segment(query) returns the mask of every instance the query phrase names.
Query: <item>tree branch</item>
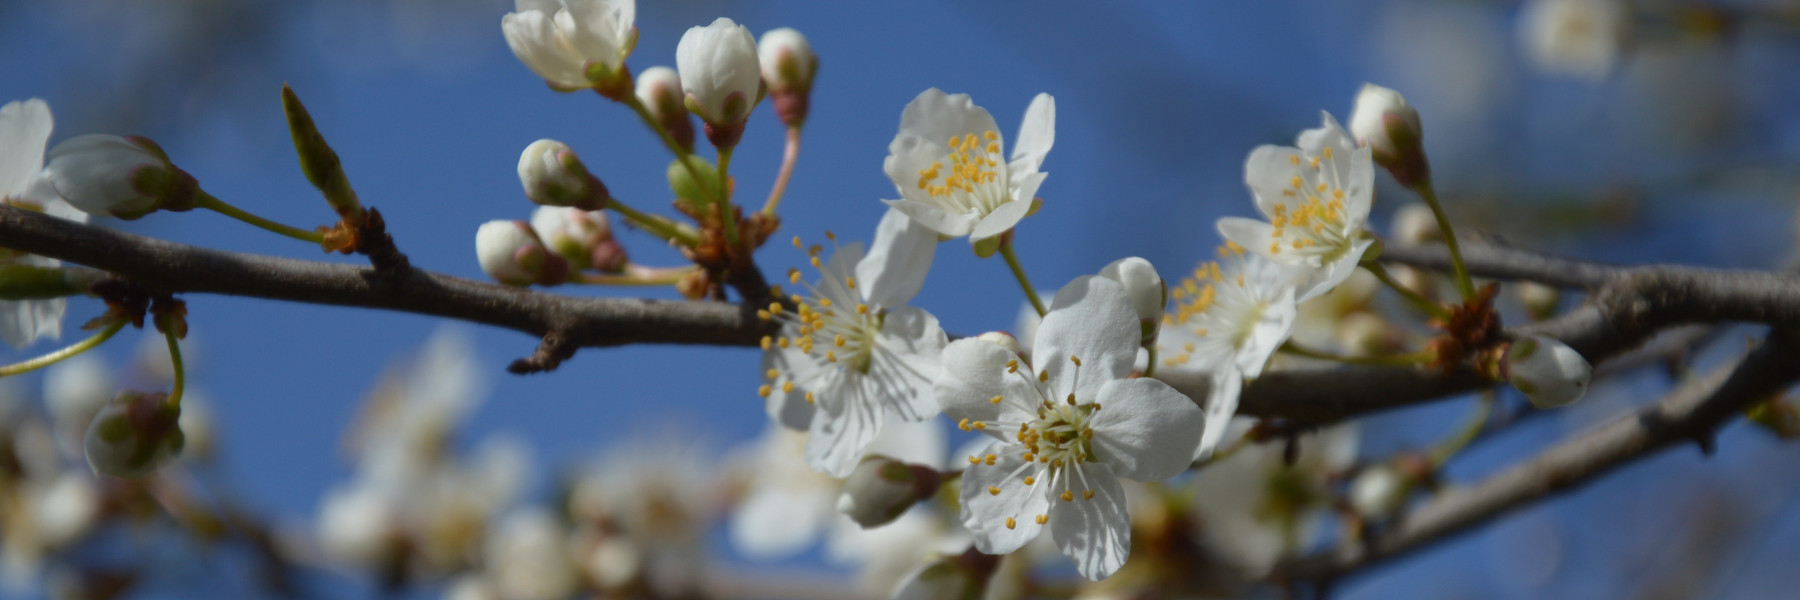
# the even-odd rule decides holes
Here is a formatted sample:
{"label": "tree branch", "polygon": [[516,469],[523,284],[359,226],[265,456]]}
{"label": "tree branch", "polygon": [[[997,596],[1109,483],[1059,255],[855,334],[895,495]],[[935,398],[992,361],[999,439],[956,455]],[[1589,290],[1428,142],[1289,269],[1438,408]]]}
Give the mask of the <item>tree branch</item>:
{"label": "tree branch", "polygon": [[1336,549],[1289,562],[1279,569],[1280,576],[1293,579],[1325,583],[1361,568],[1404,555],[1472,529],[1533,502],[1586,485],[1617,468],[1683,442],[1696,441],[1704,452],[1710,452],[1714,432],[1733,416],[1800,379],[1800,347],[1792,333],[1778,328],[1744,358],[1680,385],[1655,404],[1568,439],[1537,456],[1469,486],[1449,488],[1382,531],[1364,540],[1351,540]]}

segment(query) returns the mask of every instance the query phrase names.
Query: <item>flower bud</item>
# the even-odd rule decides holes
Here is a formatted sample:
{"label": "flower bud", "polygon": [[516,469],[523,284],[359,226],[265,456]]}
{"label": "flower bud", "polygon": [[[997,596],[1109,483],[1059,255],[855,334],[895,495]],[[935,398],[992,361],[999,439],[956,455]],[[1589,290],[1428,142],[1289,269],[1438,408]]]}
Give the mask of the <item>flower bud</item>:
{"label": "flower bud", "polygon": [[1099,272],[1100,276],[1118,282],[1125,288],[1132,307],[1139,317],[1142,337],[1141,344],[1147,346],[1155,342],[1160,326],[1168,295],[1165,283],[1148,260],[1137,257],[1128,257],[1110,263]]}
{"label": "flower bud", "polygon": [[1023,351],[1021,345],[1017,339],[1009,333],[1002,331],[991,331],[977,336],[976,339],[995,344],[1017,355],[1022,355]]}
{"label": "flower bud", "polygon": [[679,144],[691,152],[693,150],[695,134],[684,100],[684,93],[680,76],[675,70],[664,66],[655,66],[646,70],[637,77],[635,94],[649,112],[675,140]]}
{"label": "flower bud", "polygon": [[1540,320],[1546,319],[1554,314],[1561,300],[1561,291],[1556,287],[1529,281],[1521,281],[1514,285],[1514,290],[1519,299],[1533,319]]}
{"label": "flower bud", "polygon": [[896,600],[932,600],[948,598],[959,599],[982,598],[987,590],[988,584],[999,564],[999,557],[980,553],[971,546],[965,553],[954,556],[938,556],[926,562],[901,579],[890,597]]}
{"label": "flower bud", "polygon": [[818,61],[805,37],[796,30],[789,28],[780,28],[765,32],[758,45],[758,53],[764,81],[778,116],[789,127],[798,127],[804,123],[808,110],[810,92]]}
{"label": "flower bud", "polygon": [[1397,513],[1404,505],[1411,487],[1399,470],[1387,463],[1372,465],[1357,475],[1350,485],[1349,498],[1351,504],[1361,516],[1371,519],[1384,519]]}
{"label": "flower bud", "polygon": [[837,509],[864,528],[874,528],[893,521],[917,502],[932,495],[938,487],[938,477],[935,471],[926,467],[917,467],[878,455],[871,455],[864,458],[846,479],[837,503]]}
{"label": "flower bud", "polygon": [[560,141],[541,139],[532,143],[522,152],[518,166],[518,173],[526,195],[534,203],[545,206],[572,206],[587,210],[600,210],[611,195],[601,182],[590,174],[572,149]]}
{"label": "flower bud", "polygon": [[622,93],[629,93],[630,74],[623,63],[637,44],[638,32],[634,25],[635,0],[516,0],[514,12],[506,14],[502,20],[503,34],[516,57],[549,84],[552,89],[563,91],[592,88],[615,100],[622,98]]}
{"label": "flower bud", "polygon": [[303,174],[322,194],[337,215],[345,222],[353,226],[361,226],[367,215],[342,168],[340,159],[318,130],[315,122],[290,86],[283,84],[282,102]]}
{"label": "flower bud", "polygon": [[478,259],[483,271],[499,283],[516,286],[528,286],[532,284],[555,285],[562,283],[568,275],[568,263],[559,255],[548,250],[539,239],[528,224],[522,221],[494,220],[483,224],[478,230],[476,240]]}
{"label": "flower bud", "polygon": [[1511,385],[1526,395],[1529,401],[1538,408],[1555,408],[1575,402],[1583,396],[1591,379],[1592,369],[1588,361],[1572,348],[1557,340],[1539,335],[1513,342],[1501,360],[1501,372]]}
{"label": "flower bud", "polygon": [[603,211],[585,211],[572,207],[543,206],[534,211],[530,223],[540,240],[550,249],[565,258],[574,269],[592,268],[611,273],[622,272],[628,257],[612,235],[608,217]]}
{"label": "flower bud", "polygon": [[[670,163],[666,172],[671,190],[676,197],[676,202],[685,208],[689,215],[711,215],[712,211],[708,206],[716,196],[709,190],[719,189],[719,179],[717,169],[709,160],[696,156],[689,156],[690,160],[695,168],[691,171],[679,157]],[[698,181],[693,176],[696,170],[704,182]]]}
{"label": "flower bud", "polygon": [[173,165],[159,146],[147,138],[89,134],[65,140],[50,151],[43,175],[69,204],[89,214],[133,220],[157,210],[185,211],[193,208],[199,192],[199,185],[193,177]]}
{"label": "flower bud", "polygon": [[717,147],[733,147],[741,136],[744,122],[751,110],[762,98],[764,92],[755,40],[748,29],[727,18],[719,18],[707,27],[691,27],[679,41],[677,49],[677,67],[680,72],[687,108],[706,122],[708,139]]}
{"label": "flower bud", "polygon": [[1422,129],[1418,112],[1395,90],[1372,84],[1365,83],[1357,95],[1350,123],[1350,131],[1359,144],[1366,144],[1371,148],[1373,160],[1390,171],[1400,183],[1410,188],[1429,178],[1429,168],[1422,146]]}
{"label": "flower bud", "polygon": [[124,478],[135,478],[149,474],[178,454],[184,446],[185,437],[178,425],[180,408],[167,402],[167,395],[160,393],[142,393],[126,391],[119,394],[97,413],[86,432],[84,445],[87,462],[95,473]]}

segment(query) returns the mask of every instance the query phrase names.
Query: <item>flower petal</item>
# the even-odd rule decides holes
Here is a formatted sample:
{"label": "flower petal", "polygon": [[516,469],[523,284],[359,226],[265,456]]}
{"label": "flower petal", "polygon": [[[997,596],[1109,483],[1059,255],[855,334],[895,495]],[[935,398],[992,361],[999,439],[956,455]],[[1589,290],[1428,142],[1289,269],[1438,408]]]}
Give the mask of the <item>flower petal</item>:
{"label": "flower petal", "polygon": [[733,547],[752,559],[771,560],[794,556],[806,548],[817,538],[824,516],[830,514],[834,498],[829,494],[794,493],[776,486],[760,486],[739,504],[733,513],[729,525],[729,532]]}
{"label": "flower petal", "polygon": [[1210,457],[1225,434],[1237,407],[1242,387],[1242,375],[1235,367],[1227,366],[1214,371],[1211,377],[1205,409],[1204,429],[1198,445],[1195,450],[1193,458],[1198,460]]}
{"label": "flower petal", "polygon": [[1283,287],[1275,300],[1267,303],[1263,309],[1257,322],[1251,326],[1250,333],[1236,353],[1235,367],[1247,377],[1259,377],[1267,361],[1291,335],[1298,312],[1292,287]]}
{"label": "flower petal", "polygon": [[1015,354],[995,344],[972,338],[964,338],[948,344],[942,354],[942,374],[935,382],[934,393],[945,415],[952,420],[990,421],[996,419],[1006,405],[992,403],[994,397],[1001,396],[1015,404],[1036,406],[1038,399],[1036,388],[1018,373],[1007,373],[1008,362],[1018,361],[1023,373],[1030,373],[1030,367]]}
{"label": "flower petal", "polygon": [[[1050,487],[1042,477],[1045,465],[1035,462],[1028,465],[1022,459],[1023,450],[1018,445],[997,441],[987,447],[984,454],[996,454],[996,464],[970,464],[964,471],[961,497],[963,525],[974,534],[976,548],[983,553],[995,555],[1013,552],[1037,536],[1043,528],[1034,517],[1050,512]],[[1028,486],[1023,483],[1023,477],[1034,477],[1034,485]],[[991,493],[991,489],[999,489],[999,494]],[[1013,527],[1006,526],[1009,519],[1013,522]]]}
{"label": "flower petal", "polygon": [[1078,467],[1088,489],[1096,492],[1092,498],[1058,502],[1052,509],[1051,520],[1052,537],[1063,554],[1075,560],[1079,573],[1092,580],[1104,579],[1119,569],[1129,556],[1131,534],[1124,489],[1106,464],[1084,463]]}
{"label": "flower petal", "polygon": [[586,80],[582,60],[561,36],[554,21],[554,14],[535,10],[506,14],[502,20],[503,34],[516,57],[540,77],[554,85],[569,88],[584,88],[592,85]]}
{"label": "flower petal", "polygon": [[916,222],[944,236],[957,237],[969,235],[977,223],[977,218],[973,213],[953,214],[931,204],[909,200],[884,200],[891,208],[904,213]]}
{"label": "flower petal", "polygon": [[941,470],[946,468],[945,460],[947,448],[946,432],[940,421],[929,419],[915,422],[899,421],[888,422],[865,450],[865,455],[880,455],[906,463],[927,466]]}
{"label": "flower petal", "polygon": [[0,301],[0,340],[13,347],[21,349],[42,338],[55,339],[60,337],[61,318],[66,308],[66,298],[52,298],[14,301]]}
{"label": "flower petal", "polygon": [[1034,173],[1038,171],[1047,154],[1054,144],[1056,110],[1054,98],[1046,93],[1040,93],[1032,100],[1025,113],[1015,141],[1015,146],[1009,160],[1009,171],[1016,175],[1021,172]]}
{"label": "flower petal", "polygon": [[[1036,369],[1050,371],[1049,389],[1057,396],[1074,392],[1079,402],[1092,402],[1105,382],[1128,376],[1132,370],[1141,340],[1141,328],[1124,288],[1117,283],[1096,274],[1077,278],[1057,292],[1049,311],[1036,332],[1032,356]],[[1077,368],[1070,360],[1073,355],[1083,362]]]}
{"label": "flower petal", "polygon": [[1366,239],[1358,239],[1353,241],[1344,255],[1333,261],[1323,264],[1317,269],[1312,269],[1312,275],[1298,294],[1296,302],[1303,302],[1322,295],[1332,290],[1355,273],[1363,255],[1372,244],[1374,240]]}
{"label": "flower petal", "polygon": [[830,258],[822,266],[821,279],[815,288],[834,303],[852,309],[864,300],[861,293],[846,286],[847,279],[856,275],[856,266],[863,260],[864,248],[862,242],[851,242],[840,245]]}
{"label": "flower petal", "polygon": [[935,87],[921,93],[904,108],[895,144],[899,142],[900,138],[910,135],[938,145],[946,145],[952,136],[962,136],[966,134],[981,136],[989,131],[999,132],[996,122],[988,111],[974,104],[968,94],[947,94]]}
{"label": "flower petal", "polygon": [[1221,217],[1216,224],[1216,229],[1223,238],[1238,245],[1259,256],[1269,258],[1269,242],[1274,239],[1272,226],[1269,222],[1239,217]]}
{"label": "flower petal", "polygon": [[1035,196],[1042,183],[1047,177],[1047,173],[1037,172],[1022,173],[1012,170],[1009,174],[1009,194],[1015,201],[1027,203],[1027,207],[1035,200]]}
{"label": "flower petal", "polygon": [[934,316],[917,307],[900,307],[889,311],[885,316],[881,330],[874,341],[875,349],[868,373],[861,378],[869,398],[906,421],[921,421],[937,415],[941,410],[933,392],[933,381],[939,379],[941,371],[940,361],[947,342],[947,336]]}
{"label": "flower petal", "polygon": [[[821,373],[816,360],[795,346],[791,345],[785,348],[772,348],[764,352],[761,367],[762,372],[777,371],[782,377],[768,383],[773,388],[766,402],[766,410],[773,421],[793,430],[806,431],[811,427],[815,405],[805,400],[806,391],[816,384]],[[790,392],[783,392],[780,388],[782,381],[793,381],[797,386]],[[783,327],[781,335],[791,335],[793,327]]]}
{"label": "flower petal", "polygon": [[10,102],[0,108],[0,197],[23,197],[43,166],[46,145],[53,128],[53,119],[47,103],[41,99],[33,98],[27,100]]}
{"label": "flower petal", "polygon": [[890,208],[884,215],[879,224],[868,254],[856,264],[855,275],[868,303],[881,307],[895,307],[904,305],[918,293],[930,268],[938,241],[936,232],[896,209]]}
{"label": "flower petal", "polygon": [[997,207],[975,225],[970,234],[971,242],[999,235],[1013,228],[1029,211],[1031,203],[1029,200],[1016,200],[1004,203]]}
{"label": "flower petal", "polygon": [[[1296,161],[1302,160],[1298,148],[1269,145],[1262,145],[1252,150],[1245,162],[1245,182],[1252,192],[1259,212],[1265,217],[1273,217],[1276,204],[1286,204],[1283,192],[1293,190],[1292,178],[1300,174]],[[1246,247],[1254,246],[1240,241]]]}
{"label": "flower petal", "polygon": [[[823,410],[816,410],[806,443],[807,462],[813,469],[830,477],[843,478],[848,476],[860,461],[867,447],[880,431],[886,412],[857,380],[863,378],[855,372],[840,371],[843,384],[815,395]],[[826,393],[835,396],[834,400],[828,403],[825,398]]]}
{"label": "flower petal", "polygon": [[1093,442],[1095,454],[1119,476],[1139,481],[1160,481],[1185,471],[1192,462],[1193,450],[1199,442],[1206,420],[1199,408],[1187,397],[1161,381],[1147,378],[1113,380],[1100,390],[1099,398],[1102,408],[1095,413],[1091,422],[1094,432]]}

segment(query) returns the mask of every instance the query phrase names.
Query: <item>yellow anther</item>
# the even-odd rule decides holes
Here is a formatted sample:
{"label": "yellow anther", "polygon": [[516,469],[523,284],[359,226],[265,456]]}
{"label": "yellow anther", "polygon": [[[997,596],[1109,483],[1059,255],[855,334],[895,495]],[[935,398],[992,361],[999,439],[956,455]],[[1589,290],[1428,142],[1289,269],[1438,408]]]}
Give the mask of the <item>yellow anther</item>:
{"label": "yellow anther", "polygon": [[770,349],[774,339],[770,336],[763,336],[760,341],[761,350],[762,349],[766,351]]}
{"label": "yellow anther", "polygon": [[816,268],[821,267],[821,260],[816,256],[812,256],[809,261],[811,265]]}
{"label": "yellow anther", "polygon": [[958,428],[963,431],[971,431],[970,420],[965,418],[958,421]]}
{"label": "yellow anther", "polygon": [[1008,373],[1015,373],[1018,368],[1018,362],[1015,358],[1015,360],[1009,360],[1006,366]]}
{"label": "yellow anther", "polygon": [[808,404],[813,404],[815,401],[813,392],[805,392],[804,399]]}
{"label": "yellow anther", "polygon": [[791,393],[795,389],[795,385],[792,381],[788,381],[782,383],[782,391],[785,393]]}
{"label": "yellow anther", "polygon": [[1077,356],[1071,355],[1070,359],[1074,365],[1078,367],[1081,366],[1081,360]]}
{"label": "yellow anther", "polygon": [[989,486],[988,491],[990,495],[997,496],[1001,491],[999,487],[995,486]]}
{"label": "yellow anther", "polygon": [[1297,189],[1303,187],[1303,179],[1299,176],[1293,176],[1290,181],[1290,186]]}
{"label": "yellow anther", "polygon": [[1098,402],[1094,402],[1090,404],[1092,411],[1098,411],[1103,406]]}
{"label": "yellow anther", "polygon": [[797,305],[801,306],[802,311],[803,315],[808,309],[803,303],[803,299],[799,294],[794,294],[789,297],[791,302]]}
{"label": "yellow anther", "polygon": [[999,136],[997,132],[992,130],[989,130],[983,133],[983,139],[990,141],[999,141]]}
{"label": "yellow anther", "polygon": [[783,306],[778,302],[772,302],[769,304],[768,311],[773,315],[780,315],[783,310]]}
{"label": "yellow anther", "polygon": [[991,404],[998,404],[1003,403],[1004,397],[1000,395],[997,395],[990,399]]}
{"label": "yellow anther", "polygon": [[827,239],[831,241],[836,241],[836,237],[834,233],[829,230],[825,230],[824,234]]}
{"label": "yellow anther", "polygon": [[1091,428],[1087,428],[1082,431],[1081,436],[1084,440],[1091,440],[1094,435],[1094,430]]}
{"label": "yellow anther", "polygon": [[841,334],[837,334],[834,339],[834,345],[838,347],[842,347],[846,345],[847,341],[845,337]]}
{"label": "yellow anther", "polygon": [[978,430],[985,430],[987,427],[987,422],[977,421],[972,423],[973,427]]}
{"label": "yellow anther", "polygon": [[826,355],[827,361],[833,363],[837,362],[837,358],[834,351],[827,351]]}
{"label": "yellow anther", "polygon": [[1016,522],[1014,518],[1008,517],[1005,522],[1005,525],[1007,529],[1011,530],[1016,528]]}
{"label": "yellow anther", "polygon": [[1040,382],[1047,382],[1049,376],[1047,370],[1040,372],[1038,378]]}
{"label": "yellow anther", "polygon": [[1064,490],[1059,497],[1064,501],[1073,501],[1073,496],[1072,491],[1068,490]]}
{"label": "yellow anther", "polygon": [[1323,183],[1316,184],[1316,191],[1321,193],[1325,192],[1328,188],[1327,184]]}
{"label": "yellow anther", "polygon": [[990,453],[984,456],[984,463],[990,466],[995,465],[997,461],[997,455]]}
{"label": "yellow anther", "polygon": [[867,315],[870,309],[868,305],[859,303],[856,310],[858,315]]}
{"label": "yellow anther", "polygon": [[789,339],[785,337],[777,339],[777,345],[781,348],[788,348],[790,345]]}
{"label": "yellow anther", "polygon": [[770,320],[772,316],[770,312],[766,310],[760,310],[760,308],[757,312],[757,317],[761,320],[765,321]]}
{"label": "yellow anther", "polygon": [[846,287],[850,289],[856,289],[856,282],[854,277],[846,277],[845,282]]}
{"label": "yellow anther", "polygon": [[1082,496],[1084,500],[1092,500],[1095,495],[1095,490],[1089,489],[1083,492]]}
{"label": "yellow anther", "polygon": [[760,385],[757,392],[760,397],[767,398],[772,394],[772,389],[770,385]]}
{"label": "yellow anther", "polygon": [[1035,484],[1035,477],[1029,476],[1023,477],[1023,483],[1028,486]]}
{"label": "yellow anther", "polygon": [[832,301],[828,298],[820,298],[818,302],[819,306],[827,308],[832,306]]}
{"label": "yellow anther", "polygon": [[775,369],[768,369],[765,374],[767,379],[776,379],[779,375],[779,371]]}
{"label": "yellow anther", "polygon": [[792,243],[795,248],[803,248],[803,245],[800,236],[797,235],[792,238]]}
{"label": "yellow anther", "polygon": [[1299,155],[1289,155],[1291,165],[1298,166],[1300,161]]}
{"label": "yellow anther", "polygon": [[1035,521],[1038,525],[1042,525],[1046,524],[1048,519],[1047,514],[1040,514],[1035,517]]}
{"label": "yellow anther", "polygon": [[1326,159],[1330,159],[1333,154],[1333,147],[1328,146],[1323,149],[1322,155]]}

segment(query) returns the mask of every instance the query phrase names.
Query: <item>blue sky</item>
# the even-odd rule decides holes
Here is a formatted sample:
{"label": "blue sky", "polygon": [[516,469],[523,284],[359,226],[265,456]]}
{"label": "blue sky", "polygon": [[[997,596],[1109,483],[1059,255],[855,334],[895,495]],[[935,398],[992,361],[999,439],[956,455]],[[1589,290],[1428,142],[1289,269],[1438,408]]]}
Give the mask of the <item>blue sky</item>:
{"label": "blue sky", "polygon": [[[1145,256],[1170,275],[1212,254],[1214,218],[1253,213],[1241,179],[1242,159],[1257,143],[1285,143],[1327,110],[1343,118],[1364,80],[1398,86],[1421,110],[1441,187],[1471,202],[1450,212],[1532,244],[1615,261],[1661,260],[1766,267],[1790,244],[1793,160],[1800,156],[1800,119],[1790,107],[1799,55],[1781,43],[1649,52],[1604,82],[1545,79],[1521,63],[1513,39],[1514,8],[1508,4],[1405,2],[688,3],[645,0],[639,6],[641,39],[630,66],[670,65],[681,31],[729,15],[757,33],[785,25],[806,33],[822,60],[804,147],[783,211],[783,235],[869,237],[893,189],[880,167],[904,104],[928,86],[969,95],[993,113],[1009,139],[1032,95],[1047,91],[1058,101],[1057,142],[1045,165],[1044,209],[1018,229],[1018,252],[1038,286],[1049,289],[1125,255]],[[53,141],[88,132],[147,134],[218,197],[267,217],[305,227],[326,222],[329,212],[297,170],[279,107],[280,83],[291,82],[340,156],[364,203],[381,209],[401,249],[423,268],[479,279],[472,234],[487,219],[529,217],[514,169],[520,149],[543,136],[569,142],[618,197],[641,208],[666,212],[665,153],[626,110],[589,93],[555,94],[511,56],[497,26],[509,2],[449,2],[440,14],[421,1],[307,3],[247,12],[261,20],[205,55],[201,73],[158,60],[171,35],[147,9],[92,10],[94,3],[0,5],[0,100],[45,97],[59,116]],[[249,503],[284,519],[311,519],[320,491],[348,476],[337,439],[385,364],[415,348],[440,322],[419,316],[190,294],[190,324],[201,349],[195,379],[219,412],[229,479]],[[1756,501],[1793,497],[1793,485],[1766,483],[1800,469],[1800,455],[1737,426],[1709,462],[1687,447],[1627,469],[1609,481],[1343,586],[1349,597],[1465,597],[1606,596],[1634,591],[1635,570],[1659,562],[1618,557],[1621,550],[1660,543],[1654,523],[1696,510],[1681,490],[1720,484]],[[469,434],[503,430],[525,434],[552,469],[641,432],[681,432],[720,449],[755,436],[764,422],[753,350],[673,347],[584,350],[555,373],[516,378],[501,369],[537,342],[517,332],[471,327],[493,387]],[[916,299],[955,333],[1010,327],[1022,298],[1000,261],[975,258],[958,240],[943,245],[923,293]],[[214,248],[346,263],[350,262],[198,210],[104,225]],[[1800,548],[1800,518],[1785,499],[1751,521],[1766,532],[1720,595],[1749,597],[1794,577],[1775,559]],[[780,128],[769,109],[760,107],[732,164],[741,195],[756,203],[771,183],[781,153]],[[1560,417],[1471,452],[1451,475],[1479,477],[1579,428],[1597,414]],[[1462,413],[1459,402],[1377,419],[1365,437],[1372,453],[1432,440]],[[622,239],[640,263],[675,264],[679,257],[634,231]],[[150,87],[142,102],[94,100],[122,93],[120,82],[155,81],[166,69],[185,85]],[[766,272],[779,273],[803,258],[784,244],[773,244],[759,258]],[[1409,196],[1384,179],[1377,197],[1377,223]],[[78,324],[101,310],[94,301],[76,301],[66,323]],[[1642,378],[1619,388],[1641,400],[1661,384]],[[104,351],[118,362],[134,346],[130,331]],[[1519,556],[1540,556],[1553,543],[1562,560],[1547,567]],[[565,289],[574,295],[635,294],[641,290]],[[1726,112],[1702,132],[1679,126]],[[95,129],[122,121],[131,131]]]}

